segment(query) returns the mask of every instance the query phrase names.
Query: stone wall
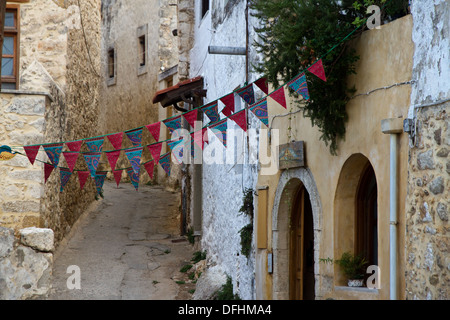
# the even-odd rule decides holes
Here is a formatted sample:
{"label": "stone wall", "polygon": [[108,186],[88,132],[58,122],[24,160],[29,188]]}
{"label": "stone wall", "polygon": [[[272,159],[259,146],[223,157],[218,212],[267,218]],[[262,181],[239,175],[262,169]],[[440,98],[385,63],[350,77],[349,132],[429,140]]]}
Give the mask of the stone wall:
{"label": "stone wall", "polygon": [[[0,184],[2,188],[0,195],[0,225],[18,229],[39,224],[40,202],[43,184],[43,166],[37,162],[33,167],[27,158],[17,154],[12,160],[1,162],[0,167]],[[40,94],[33,95],[27,94],[3,94],[1,95],[0,112],[0,130],[1,144],[13,146],[42,143],[44,138],[45,111],[50,105],[51,100],[48,95]]]}
{"label": "stone wall", "polygon": [[[262,123],[249,112],[249,132],[248,137],[233,121],[228,121],[227,140],[227,148],[217,139],[210,134],[210,140],[203,153],[202,176],[202,206],[201,247],[208,252],[208,262],[211,267],[216,266],[220,270],[232,278],[234,291],[243,299],[255,299],[254,282],[255,273],[253,249],[249,259],[241,253],[240,235],[239,231],[250,222],[248,217],[238,212],[243,202],[243,191],[247,188],[255,189],[257,172],[256,164],[249,162],[249,152],[258,149],[258,133]],[[195,1],[195,12],[190,11],[185,15],[195,16],[194,35],[193,46],[190,50],[189,77],[203,76],[207,95],[203,103],[211,102],[231,92],[239,86],[243,86],[247,79],[246,56],[216,55],[208,54],[208,45],[246,47],[245,1],[224,2],[211,1],[209,12],[202,18],[200,5],[202,1]],[[235,94],[236,112],[244,107],[244,101]],[[259,75],[252,73],[248,75],[248,82],[255,81]],[[250,31],[257,22],[250,17]],[[206,160],[209,156],[219,161]],[[180,52],[180,61],[183,61],[183,52]],[[254,55],[250,55],[250,65],[253,61]],[[180,12],[180,25],[184,21]],[[220,101],[219,112],[223,105]],[[257,88],[255,94],[260,94]],[[205,116],[205,123],[209,122]],[[183,69],[179,68],[181,74]]]}
{"label": "stone wall", "polygon": [[412,3],[411,11],[414,23],[412,39],[415,45],[413,77],[416,82],[412,85],[411,102],[411,115],[416,125],[416,136],[411,138],[409,153],[408,195],[406,201],[406,219],[407,223],[406,242],[406,299],[430,299],[449,300],[450,276],[450,227],[448,223],[450,211],[450,123],[449,119],[450,101],[450,42],[449,38],[450,26],[450,8],[446,0],[434,0],[432,1],[416,1]]}
{"label": "stone wall", "polygon": [[[0,106],[0,134],[7,139],[2,139],[2,144],[17,146],[75,140],[98,135],[98,90],[100,71],[100,0],[86,2],[81,0],[81,9],[77,1],[31,0],[20,5],[20,30],[19,89],[1,93],[2,102]],[[42,226],[54,230],[56,244],[60,241],[87,206],[95,199],[95,189],[92,182],[87,183],[84,191],[79,191],[78,179],[73,175],[63,193],[60,192],[59,170],[54,170],[46,184],[44,184],[43,164],[37,160],[32,167],[26,157],[17,155],[12,161],[2,163],[0,179],[3,185],[8,186],[8,191],[0,194],[0,218],[1,224],[18,230],[25,227]],[[36,159],[43,161],[49,161],[42,147]],[[87,169],[81,158],[75,169]],[[67,166],[62,156],[59,166]],[[24,153],[23,149],[19,147],[14,150]]]}
{"label": "stone wall", "polygon": [[49,229],[28,228],[19,230],[20,237],[14,237],[14,229],[0,227],[0,300],[15,300],[38,299],[45,299],[49,293],[51,286],[51,278],[53,262],[54,238],[53,231]]}

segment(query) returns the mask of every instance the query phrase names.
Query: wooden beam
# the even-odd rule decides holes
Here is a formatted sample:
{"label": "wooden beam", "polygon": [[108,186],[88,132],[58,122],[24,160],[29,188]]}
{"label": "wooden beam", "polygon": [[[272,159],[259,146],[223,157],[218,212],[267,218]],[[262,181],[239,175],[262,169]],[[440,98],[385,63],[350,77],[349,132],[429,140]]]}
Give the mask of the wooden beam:
{"label": "wooden beam", "polygon": [[[1,75],[1,61],[4,38],[4,26],[5,20],[6,4],[6,0],[0,0],[0,77]],[[0,83],[0,93],[1,91],[1,81]]]}

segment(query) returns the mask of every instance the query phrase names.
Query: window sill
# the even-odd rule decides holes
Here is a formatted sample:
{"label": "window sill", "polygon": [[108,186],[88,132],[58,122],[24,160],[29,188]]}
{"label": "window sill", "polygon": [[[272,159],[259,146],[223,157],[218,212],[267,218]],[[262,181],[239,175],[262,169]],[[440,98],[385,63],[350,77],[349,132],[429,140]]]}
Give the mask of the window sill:
{"label": "window sill", "polygon": [[375,294],[379,294],[379,290],[377,289],[372,289],[365,287],[357,287],[339,286],[335,286],[335,291],[340,291],[353,292],[357,292]]}

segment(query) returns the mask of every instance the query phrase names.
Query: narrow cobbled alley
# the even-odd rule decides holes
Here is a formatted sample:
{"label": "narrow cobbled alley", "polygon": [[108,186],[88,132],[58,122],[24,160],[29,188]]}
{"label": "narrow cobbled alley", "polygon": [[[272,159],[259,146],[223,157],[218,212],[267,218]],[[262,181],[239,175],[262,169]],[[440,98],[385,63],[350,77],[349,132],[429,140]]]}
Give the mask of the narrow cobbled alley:
{"label": "narrow cobbled alley", "polygon": [[[179,270],[192,258],[194,248],[187,240],[179,235],[178,199],[179,193],[166,192],[162,187],[142,185],[137,193],[131,184],[122,183],[118,189],[114,183],[106,181],[104,187],[104,199],[98,202],[91,211],[86,213],[75,227],[67,241],[60,246],[55,255],[53,274],[53,286],[49,300],[91,300],[95,299],[108,300],[164,299],[169,300],[190,299],[195,284],[182,280],[186,275]],[[77,271],[79,275],[79,288],[76,288]]]}

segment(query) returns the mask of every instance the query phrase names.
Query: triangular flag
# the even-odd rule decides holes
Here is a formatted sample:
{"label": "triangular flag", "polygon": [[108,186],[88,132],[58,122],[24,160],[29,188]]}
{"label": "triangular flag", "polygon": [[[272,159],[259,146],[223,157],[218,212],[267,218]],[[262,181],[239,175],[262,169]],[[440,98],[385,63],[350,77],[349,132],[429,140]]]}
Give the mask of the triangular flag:
{"label": "triangular flag", "polygon": [[237,112],[230,116],[229,118],[235,122],[237,124],[246,132],[247,132],[247,125],[246,114],[245,109],[242,110]]}
{"label": "triangular flag", "polygon": [[86,140],[85,141],[86,144],[90,152],[102,152],[103,145],[104,139],[103,137],[98,137],[100,138],[94,138]]}
{"label": "triangular flag", "polygon": [[79,152],[74,152],[68,151],[70,152],[63,152],[64,157],[69,168],[70,172],[73,172],[75,166],[79,155]]}
{"label": "triangular flag", "polygon": [[46,183],[48,179],[54,168],[54,166],[50,164],[46,163],[44,163],[44,175],[45,181],[44,179],[45,183]]}
{"label": "triangular flag", "polygon": [[183,143],[183,139],[179,139],[179,140],[168,142],[168,146],[169,146],[172,152],[172,153],[179,164],[181,164],[183,159],[183,150],[184,144],[181,144],[182,141]]}
{"label": "triangular flag", "polygon": [[100,156],[101,158],[101,153],[99,152],[97,153],[85,153],[83,154],[84,158],[89,170],[92,177],[95,178],[97,168],[99,164]]}
{"label": "triangular flag", "polygon": [[309,100],[309,95],[308,88],[306,80],[306,75],[303,73],[297,76],[288,83],[288,86],[296,92],[303,96],[304,100]]}
{"label": "triangular flag", "polygon": [[171,153],[169,152],[160,157],[159,161],[158,161],[161,166],[167,174],[168,175],[170,176],[171,169],[170,156]]}
{"label": "triangular flag", "polygon": [[83,140],[78,140],[76,141],[66,142],[66,145],[70,151],[75,152],[79,152],[81,150],[81,146],[83,142]]}
{"label": "triangular flag", "polygon": [[222,143],[226,148],[227,142],[227,120],[229,119],[224,119],[209,127],[214,133]]}
{"label": "triangular flag", "polygon": [[119,132],[119,133],[112,134],[107,136],[110,142],[116,151],[122,148],[123,132]]}
{"label": "triangular flag", "polygon": [[135,173],[139,175],[140,171],[140,163],[143,150],[143,148],[141,147],[139,148],[135,148],[126,150],[125,153],[130,162],[133,169]]}
{"label": "triangular flag", "polygon": [[89,175],[90,175],[88,171],[78,171],[78,176],[81,190],[83,190],[85,184]]}
{"label": "triangular flag", "polygon": [[255,103],[255,99],[253,85],[254,84],[250,84],[246,86],[236,91],[236,92],[247,104],[251,105]]}
{"label": "triangular flag", "polygon": [[142,138],[142,128],[132,130],[124,132],[128,137],[132,143],[134,147],[136,147],[141,146]]}
{"label": "triangular flag", "polygon": [[194,109],[194,110],[188,112],[184,114],[183,115],[183,116],[188,122],[191,126],[193,129],[195,126],[195,121],[197,121],[198,109]]}
{"label": "triangular flag", "polygon": [[220,99],[225,105],[221,112],[226,116],[228,117],[229,116],[235,111],[235,106],[234,93],[231,93]]}
{"label": "triangular flag", "polygon": [[154,144],[152,144],[147,146],[155,162],[157,162],[159,161],[162,148],[162,142]]}
{"label": "triangular flag", "polygon": [[36,145],[34,146],[24,146],[24,149],[29,160],[32,165],[34,164],[35,160],[41,146],[40,145]]}
{"label": "triangular flag", "polygon": [[255,81],[254,84],[260,88],[266,95],[268,94],[268,90],[267,79],[263,77]]}
{"label": "triangular flag", "polygon": [[267,100],[265,97],[264,99],[260,101],[254,105],[250,107],[250,109],[267,127],[268,125],[268,117],[267,104]]}
{"label": "triangular flag", "polygon": [[314,64],[308,68],[308,71],[312,73],[324,81],[327,81],[326,78],[324,69],[322,61],[322,59],[320,59]]}
{"label": "triangular flag", "polygon": [[149,131],[154,138],[156,142],[158,142],[160,137],[160,132],[161,122],[157,122],[157,123],[150,124],[146,126]]}
{"label": "triangular flag", "polygon": [[286,99],[285,98],[284,86],[281,87],[269,95],[270,97],[276,101],[285,108],[287,109]]}
{"label": "triangular flag", "polygon": [[218,111],[218,103],[219,102],[215,101],[211,103],[210,103],[200,109],[208,116],[209,120],[210,118],[210,123],[212,123],[216,122],[220,120],[220,117]]}
{"label": "triangular flag", "polygon": [[202,128],[202,130],[199,130],[195,132],[191,133],[191,140],[193,140],[198,146],[202,148],[203,151],[204,147],[204,143],[207,142],[207,128],[205,127],[206,128]]}
{"label": "triangular flag", "polygon": [[130,178],[131,182],[137,191],[138,191],[139,181],[139,174],[136,173],[133,169],[134,168],[129,168],[131,169],[127,169],[127,172]]}
{"label": "triangular flag", "polygon": [[173,117],[162,121],[166,125],[169,130],[171,134],[176,130],[181,128],[181,115],[180,115]]}
{"label": "triangular flag", "polygon": [[144,163],[144,166],[146,170],[150,177],[150,179],[153,179],[154,173],[154,167],[155,163],[154,160],[151,160],[151,161]]}
{"label": "triangular flag", "polygon": [[61,179],[60,192],[63,192],[64,187],[67,183],[69,181],[71,174],[72,176],[72,172],[70,169],[64,168],[60,168],[60,177]]}
{"label": "triangular flag", "polygon": [[101,194],[104,183],[107,173],[108,172],[98,172],[95,176],[95,182],[98,195],[99,194]]}
{"label": "triangular flag", "polygon": [[114,171],[119,157],[120,155],[120,150],[116,150],[114,151],[106,152],[106,155],[110,165],[111,169]]}
{"label": "triangular flag", "polygon": [[59,162],[61,152],[63,147],[63,143],[57,143],[55,144],[51,144],[43,146],[45,151],[47,155],[54,167],[57,167]]}
{"label": "triangular flag", "polygon": [[115,181],[116,181],[117,187],[119,187],[119,184],[121,180],[122,176],[122,171],[124,170],[114,170],[113,173]]}

